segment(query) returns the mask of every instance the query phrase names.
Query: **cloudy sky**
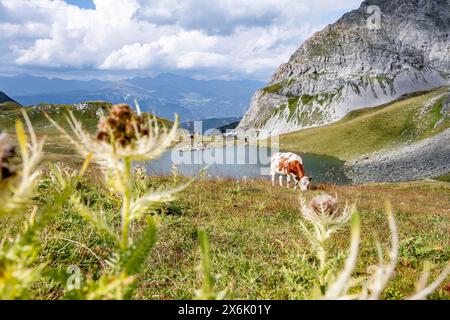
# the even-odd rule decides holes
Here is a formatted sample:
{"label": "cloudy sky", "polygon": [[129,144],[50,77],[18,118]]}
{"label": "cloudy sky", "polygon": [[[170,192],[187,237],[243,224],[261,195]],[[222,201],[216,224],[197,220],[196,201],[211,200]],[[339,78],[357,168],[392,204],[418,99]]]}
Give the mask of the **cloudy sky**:
{"label": "cloudy sky", "polygon": [[114,78],[141,75],[156,75],[162,72],[170,72],[198,78],[217,79],[250,79],[267,80],[281,63],[286,62],[301,43],[316,31],[333,22],[346,12],[358,7],[362,0],[65,0],[0,0],[0,75],[23,73],[71,78]]}

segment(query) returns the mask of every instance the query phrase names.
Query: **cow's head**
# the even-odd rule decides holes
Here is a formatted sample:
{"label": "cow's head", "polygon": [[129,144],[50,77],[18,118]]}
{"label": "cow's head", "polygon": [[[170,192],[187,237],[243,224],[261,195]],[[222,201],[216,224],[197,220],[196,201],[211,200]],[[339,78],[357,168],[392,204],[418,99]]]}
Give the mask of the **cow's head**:
{"label": "cow's head", "polygon": [[290,162],[288,166],[288,170],[292,175],[294,179],[295,183],[295,188],[296,190],[299,185],[301,191],[305,191],[307,190],[309,185],[312,178],[305,175],[305,172],[303,164],[299,161],[295,160]]}
{"label": "cow's head", "polygon": [[304,176],[300,179],[295,178],[295,187],[299,186],[301,191],[303,192],[308,190],[308,188],[313,177]]}

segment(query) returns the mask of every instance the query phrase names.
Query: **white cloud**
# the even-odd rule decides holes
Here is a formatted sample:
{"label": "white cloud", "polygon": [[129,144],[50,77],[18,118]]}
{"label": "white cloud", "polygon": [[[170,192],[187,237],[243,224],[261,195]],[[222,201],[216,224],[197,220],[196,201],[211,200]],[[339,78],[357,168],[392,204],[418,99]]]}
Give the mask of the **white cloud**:
{"label": "white cloud", "polygon": [[212,49],[217,42],[217,38],[213,36],[208,36],[198,31],[190,31],[188,32],[183,30],[176,34],[167,36],[162,36],[155,41],[143,44],[137,43],[130,45],[126,45],[108,55],[104,61],[99,67],[101,69],[124,69],[128,70],[137,69],[145,69],[157,65],[164,65],[169,69],[171,65],[181,69],[188,69],[198,67],[214,66],[219,62],[224,60],[217,60],[220,55],[206,51]]}
{"label": "white cloud", "polygon": [[13,40],[18,37],[23,38],[27,38],[31,39],[36,38],[43,37],[47,36],[48,32],[48,26],[45,24],[37,22],[28,22],[23,24],[5,23],[0,23],[0,39],[9,39]]}
{"label": "white cloud", "polygon": [[189,69],[201,67],[213,67],[227,63],[227,56],[215,53],[203,52],[190,52],[177,58],[177,62],[176,64],[177,68],[182,69]]}
{"label": "white cloud", "polygon": [[30,67],[99,70],[148,70],[171,71],[178,69],[190,70],[197,75],[201,69],[206,73],[241,77],[266,78],[271,75],[279,64],[286,61],[299,44],[325,23],[331,23],[329,16],[337,10],[349,10],[357,6],[360,0],[206,0],[93,0],[97,9],[82,9],[59,0],[0,0],[0,50],[0,60],[25,68]]}
{"label": "white cloud", "polygon": [[116,50],[106,57],[105,61],[98,67],[101,69],[123,69],[127,70],[140,69],[147,68],[158,60],[155,59],[158,51],[156,46],[151,44],[145,44],[135,43],[131,45],[125,45],[120,50]]}

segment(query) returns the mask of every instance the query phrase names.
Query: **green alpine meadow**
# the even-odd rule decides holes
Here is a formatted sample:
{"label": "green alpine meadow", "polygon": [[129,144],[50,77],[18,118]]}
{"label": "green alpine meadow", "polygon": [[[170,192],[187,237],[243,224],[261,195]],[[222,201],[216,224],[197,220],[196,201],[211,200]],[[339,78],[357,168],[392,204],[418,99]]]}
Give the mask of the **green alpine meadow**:
{"label": "green alpine meadow", "polygon": [[[0,1],[0,31],[0,208],[0,300],[180,300],[174,313],[184,317],[214,318],[220,314],[270,316],[279,311],[271,300],[450,300],[450,81],[449,48],[450,12],[447,0],[417,1],[413,0],[297,1],[210,1],[207,11],[201,1],[187,1],[173,4],[157,1]],[[224,300],[223,305],[193,304],[193,300]]]}

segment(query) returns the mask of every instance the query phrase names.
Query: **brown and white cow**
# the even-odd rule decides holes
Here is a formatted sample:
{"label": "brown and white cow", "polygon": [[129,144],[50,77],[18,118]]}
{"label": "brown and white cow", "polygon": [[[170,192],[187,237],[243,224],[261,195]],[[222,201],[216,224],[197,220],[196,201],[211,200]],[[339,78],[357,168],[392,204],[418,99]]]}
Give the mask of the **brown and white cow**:
{"label": "brown and white cow", "polygon": [[294,180],[294,189],[297,189],[297,186],[300,186],[301,191],[306,191],[309,185],[312,178],[305,175],[304,165],[301,157],[293,153],[275,153],[271,158],[271,164],[270,173],[272,180],[272,185],[275,185],[275,180],[276,174],[280,174],[279,179],[280,186],[283,186],[283,176],[287,176],[287,187],[290,187],[291,176]]}

